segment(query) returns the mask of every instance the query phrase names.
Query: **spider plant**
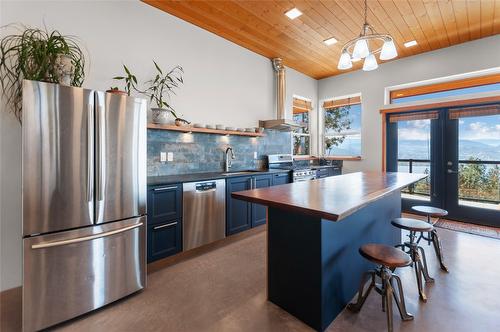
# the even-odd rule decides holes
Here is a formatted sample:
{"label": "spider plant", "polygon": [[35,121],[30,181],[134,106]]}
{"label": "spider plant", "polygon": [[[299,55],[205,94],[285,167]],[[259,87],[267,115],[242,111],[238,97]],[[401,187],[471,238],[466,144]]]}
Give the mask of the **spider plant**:
{"label": "spider plant", "polygon": [[62,35],[59,31],[49,31],[36,28],[31,28],[18,24],[1,27],[3,29],[14,27],[19,33],[4,36],[0,41],[0,87],[8,105],[15,116],[21,123],[22,115],[22,79],[34,80],[53,83],[61,83],[67,73],[62,67],[61,58],[70,62],[70,85],[75,86],[82,86],[85,76],[85,57],[75,37]]}
{"label": "spider plant", "polygon": [[174,90],[180,86],[183,82],[183,68],[180,66],[176,66],[166,73],[164,73],[157,63],[153,60],[157,72],[154,78],[146,83],[147,87],[143,93],[150,98],[150,102],[154,102],[158,108],[169,111],[177,120],[178,117],[174,109],[167,101],[170,98],[171,94],[175,94]]}

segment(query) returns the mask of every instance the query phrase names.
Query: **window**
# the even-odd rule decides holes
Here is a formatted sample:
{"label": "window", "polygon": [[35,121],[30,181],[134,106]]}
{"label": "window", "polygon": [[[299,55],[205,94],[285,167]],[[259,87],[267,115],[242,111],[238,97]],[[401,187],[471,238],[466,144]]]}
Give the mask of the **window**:
{"label": "window", "polygon": [[497,91],[500,91],[500,74],[495,74],[491,75],[488,75],[434,84],[419,86],[409,88],[394,90],[390,92],[391,104],[395,104],[418,101],[418,100],[431,99],[453,96],[458,96],[466,94]]}
{"label": "window", "polygon": [[361,157],[361,97],[358,95],[350,97],[325,101],[323,105],[324,111],[324,142],[323,147],[325,156],[346,157]]}
{"label": "window", "polygon": [[303,125],[303,127],[294,130],[292,134],[293,155],[310,155],[310,111],[312,110],[312,106],[311,101],[305,99],[294,97],[293,100],[293,119],[295,122]]}

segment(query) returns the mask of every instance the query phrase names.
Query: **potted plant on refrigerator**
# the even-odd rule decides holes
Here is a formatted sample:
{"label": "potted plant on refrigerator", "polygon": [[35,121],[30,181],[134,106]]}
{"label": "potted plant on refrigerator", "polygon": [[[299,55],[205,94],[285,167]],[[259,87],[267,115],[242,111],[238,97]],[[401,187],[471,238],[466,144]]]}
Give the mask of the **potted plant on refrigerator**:
{"label": "potted plant on refrigerator", "polygon": [[4,29],[13,28],[18,32],[3,37],[0,41],[0,87],[7,104],[14,115],[21,123],[22,119],[22,83],[23,79],[78,86],[82,86],[85,76],[85,57],[75,37],[62,35],[59,31],[49,31],[36,28],[31,28],[18,24],[1,27]]}
{"label": "potted plant on refrigerator", "polygon": [[183,68],[180,66],[176,66],[166,73],[164,73],[157,63],[153,61],[157,72],[154,78],[148,81],[146,90],[144,92],[149,98],[151,103],[155,103],[156,107],[152,108],[152,122],[157,123],[164,124],[169,122],[169,115],[171,115],[180,123],[188,123],[187,121],[178,117],[174,109],[168,101],[170,98],[171,94],[175,94],[175,90],[183,83]]}
{"label": "potted plant on refrigerator", "polygon": [[128,69],[126,65],[123,65],[124,70],[126,75],[122,76],[117,76],[112,79],[117,80],[124,81],[125,84],[124,91],[119,89],[118,87],[112,87],[108,90],[105,92],[117,94],[126,95],[130,96],[132,90],[134,90],[138,92],[140,92],[137,87],[138,82],[136,76]]}

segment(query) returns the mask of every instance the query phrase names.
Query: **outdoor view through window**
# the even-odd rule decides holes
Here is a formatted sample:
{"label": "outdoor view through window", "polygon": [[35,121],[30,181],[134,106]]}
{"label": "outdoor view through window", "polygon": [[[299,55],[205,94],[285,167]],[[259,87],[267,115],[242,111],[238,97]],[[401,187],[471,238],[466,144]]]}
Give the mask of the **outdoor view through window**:
{"label": "outdoor view through window", "polygon": [[491,115],[493,116],[470,117],[459,118],[459,204],[463,205],[497,209],[500,208],[500,115]]}
{"label": "outdoor view through window", "polygon": [[[457,119],[458,123],[458,157],[459,161],[458,170],[458,205],[469,206],[491,209],[500,209],[500,114],[492,115],[473,116],[469,114]],[[398,170],[402,172],[425,173],[429,175],[431,171],[430,164],[431,136],[430,131],[431,119],[398,121]],[[416,96],[411,96],[411,101],[470,93],[471,88],[475,92],[500,91],[500,84],[490,84],[485,86],[447,91]],[[406,190],[406,198],[410,195],[412,199],[418,199],[429,200],[431,191],[430,184],[430,176]]]}
{"label": "outdoor view through window", "polygon": [[403,190],[403,197],[411,198],[416,199],[430,200],[430,159],[431,144],[430,129],[431,119],[398,121],[398,134],[397,138],[398,146],[398,171],[402,172],[419,173],[429,174],[428,177]]}
{"label": "outdoor view through window", "polygon": [[325,139],[324,144],[325,156],[349,156],[356,157],[361,156],[361,103],[325,109],[324,127],[325,127],[324,133]]}

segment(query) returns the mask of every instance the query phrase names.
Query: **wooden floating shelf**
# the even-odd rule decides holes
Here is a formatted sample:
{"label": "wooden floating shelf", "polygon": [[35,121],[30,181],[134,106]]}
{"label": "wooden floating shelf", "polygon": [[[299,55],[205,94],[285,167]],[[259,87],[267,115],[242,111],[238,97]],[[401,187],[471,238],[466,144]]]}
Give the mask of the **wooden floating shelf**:
{"label": "wooden floating shelf", "polygon": [[222,130],[202,128],[188,127],[183,127],[171,125],[148,123],[147,128],[150,129],[166,130],[182,132],[189,133],[189,132],[198,133],[214,134],[225,135],[234,135],[254,137],[260,137],[265,135],[262,133],[256,133],[246,132],[234,131]]}

